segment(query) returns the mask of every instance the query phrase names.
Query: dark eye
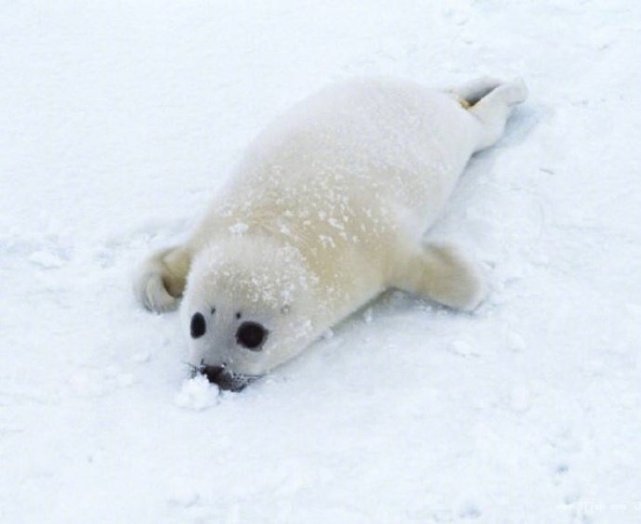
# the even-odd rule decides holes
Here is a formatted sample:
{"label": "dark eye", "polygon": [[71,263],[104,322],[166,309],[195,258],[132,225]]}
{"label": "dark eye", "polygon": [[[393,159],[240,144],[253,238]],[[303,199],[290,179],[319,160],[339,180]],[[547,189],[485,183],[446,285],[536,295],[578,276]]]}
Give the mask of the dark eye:
{"label": "dark eye", "polygon": [[204,317],[201,313],[196,313],[191,317],[190,332],[192,338],[198,338],[204,335],[206,331],[206,325]]}
{"label": "dark eye", "polygon": [[236,333],[236,339],[239,345],[251,350],[258,351],[265,340],[267,336],[267,330],[261,325],[255,322],[245,322],[241,324]]}

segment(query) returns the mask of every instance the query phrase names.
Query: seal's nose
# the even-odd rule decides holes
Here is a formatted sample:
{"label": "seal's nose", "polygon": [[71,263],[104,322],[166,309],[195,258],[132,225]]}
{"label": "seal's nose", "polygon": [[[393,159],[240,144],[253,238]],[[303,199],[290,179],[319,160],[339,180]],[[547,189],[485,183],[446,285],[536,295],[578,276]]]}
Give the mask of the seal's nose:
{"label": "seal's nose", "polygon": [[203,366],[200,370],[201,373],[206,376],[209,382],[216,384],[221,390],[236,391],[234,392],[240,391],[246,387],[250,380],[244,377],[235,375],[230,372],[223,366]]}
{"label": "seal's nose", "polygon": [[200,372],[206,376],[209,381],[213,383],[217,383],[220,378],[225,372],[225,368],[222,366],[205,366],[200,369]]}

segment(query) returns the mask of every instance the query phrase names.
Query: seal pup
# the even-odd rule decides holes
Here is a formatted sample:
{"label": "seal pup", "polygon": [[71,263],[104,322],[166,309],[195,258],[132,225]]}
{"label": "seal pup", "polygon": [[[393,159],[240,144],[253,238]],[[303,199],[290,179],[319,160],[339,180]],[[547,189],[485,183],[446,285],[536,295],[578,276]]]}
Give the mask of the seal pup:
{"label": "seal pup", "polygon": [[456,309],[471,311],[482,301],[486,289],[482,272],[461,250],[451,245],[424,242],[423,236],[442,211],[471,155],[494,144],[502,135],[510,112],[528,96],[523,81],[504,82],[483,78],[451,90],[433,90],[409,81],[382,79],[359,79],[331,86],[302,101],[272,123],[250,145],[201,222],[184,244],[154,253],[142,264],[135,281],[135,294],[146,308],[158,312],[174,309],[182,300],[182,317],[189,343],[189,363],[222,388],[237,390],[298,354],[320,335],[388,288],[397,288]]}

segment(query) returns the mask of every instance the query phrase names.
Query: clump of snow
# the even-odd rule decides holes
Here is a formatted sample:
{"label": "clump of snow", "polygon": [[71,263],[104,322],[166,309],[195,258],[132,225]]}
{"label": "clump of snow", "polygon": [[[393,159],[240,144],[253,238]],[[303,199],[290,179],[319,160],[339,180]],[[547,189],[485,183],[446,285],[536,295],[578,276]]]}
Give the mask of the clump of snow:
{"label": "clump of snow", "polygon": [[219,400],[219,388],[215,385],[210,383],[204,375],[197,375],[192,378],[185,380],[182,385],[180,390],[176,395],[174,399],[174,404],[180,408],[197,411],[201,411],[211,407],[217,404]]}

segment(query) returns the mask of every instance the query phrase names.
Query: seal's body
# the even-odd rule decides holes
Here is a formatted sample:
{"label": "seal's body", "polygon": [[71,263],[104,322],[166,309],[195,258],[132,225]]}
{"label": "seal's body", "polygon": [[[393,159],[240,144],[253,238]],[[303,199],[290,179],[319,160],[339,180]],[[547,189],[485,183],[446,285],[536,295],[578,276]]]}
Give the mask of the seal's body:
{"label": "seal's body", "polygon": [[272,124],[253,142],[199,227],[184,245],[157,253],[146,262],[137,280],[137,294],[148,308],[160,311],[174,307],[186,286],[183,313],[191,334],[191,362],[223,387],[236,388],[296,355],[326,330],[389,287],[398,287],[458,309],[472,310],[483,298],[484,286],[479,270],[452,246],[422,244],[422,236],[440,213],[472,153],[493,144],[501,135],[512,107],[526,98],[525,86],[520,82],[507,84],[483,79],[449,92],[430,90],[414,83],[385,80],[359,80],[330,87],[302,102]]}

